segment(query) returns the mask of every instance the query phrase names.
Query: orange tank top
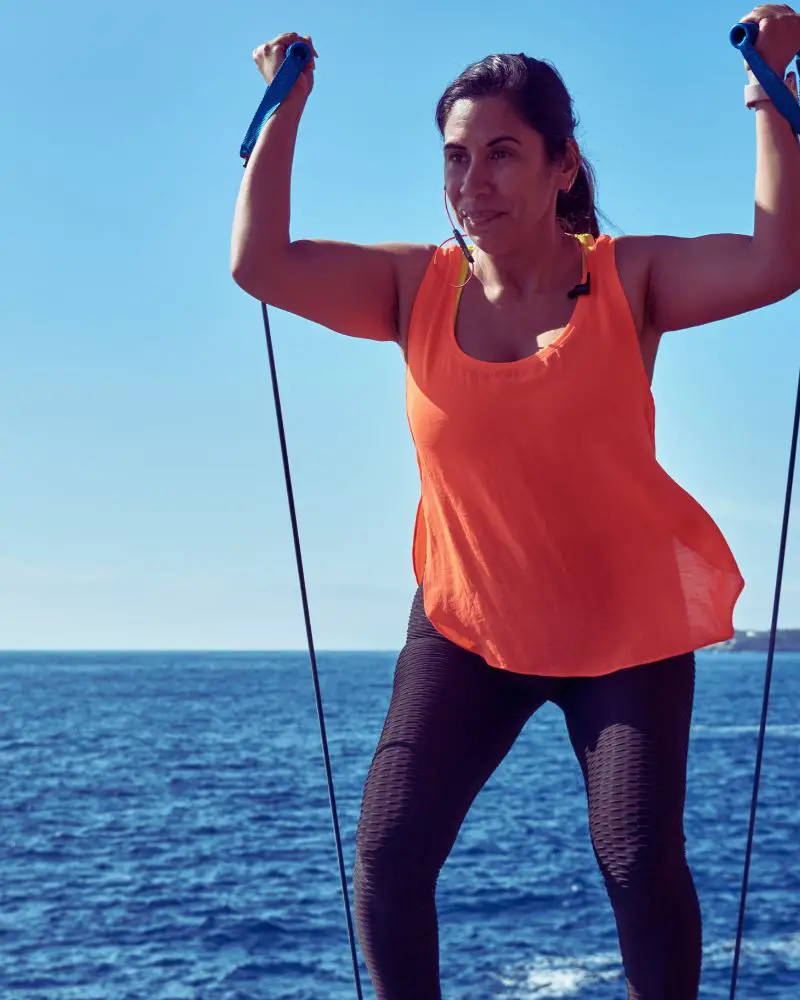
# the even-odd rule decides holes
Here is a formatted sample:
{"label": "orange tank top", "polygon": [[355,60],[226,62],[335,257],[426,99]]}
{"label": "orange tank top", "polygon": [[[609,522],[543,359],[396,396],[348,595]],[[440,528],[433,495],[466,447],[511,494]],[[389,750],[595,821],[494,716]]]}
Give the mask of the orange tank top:
{"label": "orange tank top", "polygon": [[465,260],[456,245],[443,250],[429,264],[414,302],[407,345],[406,403],[422,481],[413,544],[414,571],[423,586],[425,610],[436,630],[456,643],[481,655],[492,666],[521,673],[555,676],[596,676],[693,650],[733,636],[732,612],[744,583],[732,553],[712,517],[657,463],[655,448],[655,409],[631,312],[616,269],[614,240],[606,236],[581,238],[591,279],[591,294],[578,297],[571,320],[553,343],[526,359],[503,364],[477,360],[460,349],[454,332]]}

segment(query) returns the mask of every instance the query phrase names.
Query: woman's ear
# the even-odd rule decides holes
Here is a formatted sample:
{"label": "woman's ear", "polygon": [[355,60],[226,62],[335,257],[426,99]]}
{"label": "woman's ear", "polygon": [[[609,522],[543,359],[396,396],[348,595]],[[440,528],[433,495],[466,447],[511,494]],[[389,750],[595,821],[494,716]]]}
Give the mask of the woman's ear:
{"label": "woman's ear", "polygon": [[570,192],[581,166],[582,159],[578,145],[574,138],[567,139],[567,146],[563,161],[564,171],[565,176],[563,186],[563,190]]}

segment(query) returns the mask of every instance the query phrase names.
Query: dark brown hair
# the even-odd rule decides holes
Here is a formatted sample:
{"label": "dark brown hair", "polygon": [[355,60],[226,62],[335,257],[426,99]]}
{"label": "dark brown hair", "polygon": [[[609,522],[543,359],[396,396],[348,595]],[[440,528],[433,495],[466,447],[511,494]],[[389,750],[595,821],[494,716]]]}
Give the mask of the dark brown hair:
{"label": "dark brown hair", "polygon": [[[446,122],[455,102],[461,99],[500,95],[505,96],[519,117],[542,135],[550,162],[564,155],[568,139],[573,139],[578,120],[574,112],[573,101],[559,73],[550,63],[521,54],[495,54],[469,66],[447,88],[437,104],[436,123],[443,137]],[[591,166],[584,158],[570,192],[559,191],[556,204],[556,214],[564,230],[572,234],[585,233],[600,236],[595,199],[596,180]]]}

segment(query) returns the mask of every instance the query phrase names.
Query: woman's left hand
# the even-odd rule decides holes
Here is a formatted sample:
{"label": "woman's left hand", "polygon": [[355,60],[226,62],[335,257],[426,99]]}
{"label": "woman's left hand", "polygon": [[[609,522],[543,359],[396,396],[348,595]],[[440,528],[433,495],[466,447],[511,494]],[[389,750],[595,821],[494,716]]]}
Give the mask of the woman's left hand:
{"label": "woman's left hand", "polygon": [[741,18],[740,21],[750,21],[758,24],[759,30],[755,48],[770,68],[774,70],[779,77],[783,78],[788,64],[800,50],[800,16],[788,4],[766,4],[755,7],[751,13]]}

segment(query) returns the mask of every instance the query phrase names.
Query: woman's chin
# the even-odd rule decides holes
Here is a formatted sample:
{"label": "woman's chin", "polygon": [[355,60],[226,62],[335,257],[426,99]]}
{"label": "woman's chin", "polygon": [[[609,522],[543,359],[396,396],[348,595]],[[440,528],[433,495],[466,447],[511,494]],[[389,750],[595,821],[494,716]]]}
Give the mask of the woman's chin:
{"label": "woman's chin", "polygon": [[502,252],[503,242],[495,233],[481,232],[467,232],[467,242],[473,245],[482,252],[488,255],[493,255]]}

